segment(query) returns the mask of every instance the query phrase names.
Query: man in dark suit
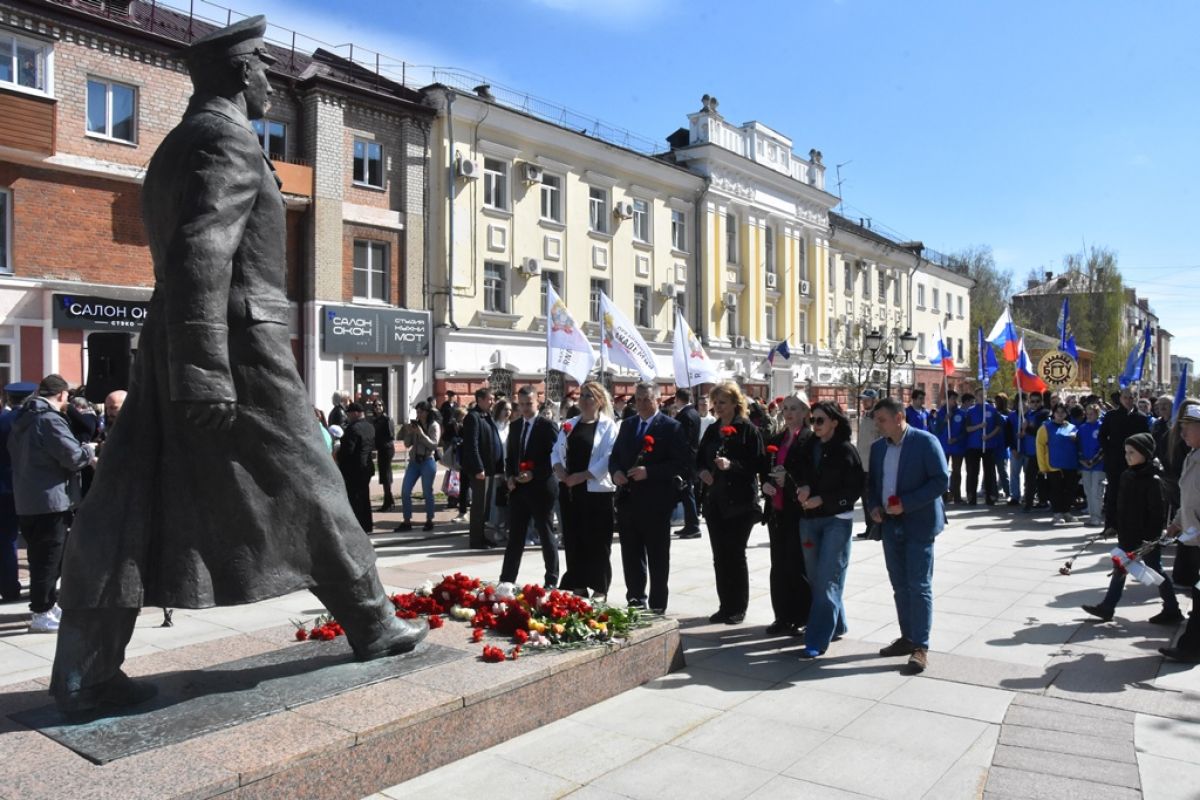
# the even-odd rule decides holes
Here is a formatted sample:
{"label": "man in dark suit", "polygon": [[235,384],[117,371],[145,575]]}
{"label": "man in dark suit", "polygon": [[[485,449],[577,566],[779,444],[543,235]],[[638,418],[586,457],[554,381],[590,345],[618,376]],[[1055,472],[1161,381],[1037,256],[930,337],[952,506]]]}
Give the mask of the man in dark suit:
{"label": "man in dark suit", "polygon": [[463,424],[462,443],[460,458],[463,476],[471,481],[471,499],[469,525],[469,546],[473,549],[486,549],[493,546],[485,537],[485,525],[494,501],[495,484],[494,477],[504,470],[504,449],[495,422],[490,413],[494,399],[492,391],[486,387],[475,390],[475,406],[469,411]]}
{"label": "man in dark suit", "polygon": [[1120,390],[1118,407],[1104,414],[1099,431],[1100,444],[1103,451],[1107,485],[1104,500],[1104,519],[1106,528],[1114,528],[1116,524],[1117,489],[1120,485],[1121,475],[1128,467],[1124,457],[1125,439],[1138,433],[1149,432],[1151,427],[1149,418],[1137,409],[1134,394],[1130,388]]}
{"label": "man in dark suit", "polygon": [[350,505],[364,532],[370,533],[373,529],[373,518],[370,500],[370,481],[374,472],[373,459],[376,433],[374,425],[365,418],[364,406],[357,402],[351,402],[346,409],[346,426],[337,451],[338,466],[344,480]]}
{"label": "man in dark suit", "polygon": [[557,544],[551,531],[550,518],[557,494],[557,485],[551,465],[551,453],[558,434],[557,425],[539,414],[534,389],[528,386],[519,390],[516,400],[520,418],[509,425],[505,470],[509,495],[509,534],[500,578],[501,582],[516,583],[525,544],[525,538],[531,519],[540,538],[545,567],[545,588],[556,588],[559,576],[559,564]]}
{"label": "man in dark suit", "polygon": [[883,398],[876,403],[872,416],[882,437],[871,446],[866,509],[870,518],[883,526],[882,540],[886,565],[893,590],[901,637],[880,651],[881,657],[909,656],[907,668],[910,673],[921,673],[927,666],[929,641],[932,619],[932,575],[935,537],[945,526],[944,496],[949,482],[949,469],[936,436],[907,424],[903,406],[893,398]]}
{"label": "man in dark suit", "polygon": [[689,448],[689,466],[680,495],[684,513],[684,526],[677,536],[682,539],[700,538],[698,507],[695,487],[697,483],[694,472],[694,467],[699,446],[701,421],[697,409],[691,402],[691,391],[686,388],[678,388],[675,394],[675,419],[683,429],[684,438]]}
{"label": "man in dark suit", "polygon": [[[657,410],[655,385],[649,381],[637,384],[635,396],[636,415],[623,421],[608,464],[612,480],[617,486],[617,519],[628,602],[631,607],[648,608],[661,614],[667,608],[671,516],[683,477],[691,468],[689,461],[690,450],[679,423]],[[647,573],[651,590],[646,594]],[[652,445],[645,437],[652,437]]]}

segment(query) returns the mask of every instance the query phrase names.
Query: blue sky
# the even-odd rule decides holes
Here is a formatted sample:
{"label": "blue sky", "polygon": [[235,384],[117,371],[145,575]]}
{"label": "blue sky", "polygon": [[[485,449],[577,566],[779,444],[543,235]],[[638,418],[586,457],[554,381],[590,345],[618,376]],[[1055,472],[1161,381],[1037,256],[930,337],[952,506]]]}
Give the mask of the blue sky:
{"label": "blue sky", "polygon": [[[941,2],[837,0],[711,2],[707,0],[391,0],[222,0],[244,13],[266,13],[270,21],[334,44],[351,42],[411,63],[463,68],[658,141],[682,125],[705,92],[719,97],[721,112],[735,124],[755,119],[791,137],[798,152],[823,151],[829,189],[836,193],[834,164],[842,164],[844,211],[945,252],[987,244],[1020,286],[1031,267],[1059,268],[1063,255],[1096,244],[1115,249],[1126,281],[1150,299],[1164,326],[1177,336],[1172,352],[1200,358],[1200,317],[1179,290],[1200,261],[1193,225],[1200,174],[1197,146],[1200,4],[1180,2]],[[197,13],[216,14],[198,1]]]}

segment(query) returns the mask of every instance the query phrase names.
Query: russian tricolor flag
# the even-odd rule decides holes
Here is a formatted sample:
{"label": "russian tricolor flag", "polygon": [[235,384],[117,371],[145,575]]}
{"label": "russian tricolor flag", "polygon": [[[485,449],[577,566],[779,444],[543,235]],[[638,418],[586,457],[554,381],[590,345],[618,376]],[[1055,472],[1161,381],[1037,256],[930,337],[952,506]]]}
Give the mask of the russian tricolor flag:
{"label": "russian tricolor flag", "polygon": [[1015,372],[1016,380],[1019,390],[1026,392],[1043,392],[1047,390],[1047,385],[1035,372],[1024,346],[1023,338],[1019,338],[1017,345],[1018,353]]}
{"label": "russian tricolor flag", "polygon": [[942,331],[940,324],[938,330],[938,355],[928,361],[932,365],[938,365],[940,364],[945,375],[951,375],[955,369],[955,365],[952,358],[953,354],[951,349],[944,337]]}
{"label": "russian tricolor flag", "polygon": [[990,343],[1000,349],[1005,360],[1009,362],[1015,362],[1018,358],[1019,335],[1012,320],[1008,306],[1005,306],[1003,313],[994,326],[987,338]]}

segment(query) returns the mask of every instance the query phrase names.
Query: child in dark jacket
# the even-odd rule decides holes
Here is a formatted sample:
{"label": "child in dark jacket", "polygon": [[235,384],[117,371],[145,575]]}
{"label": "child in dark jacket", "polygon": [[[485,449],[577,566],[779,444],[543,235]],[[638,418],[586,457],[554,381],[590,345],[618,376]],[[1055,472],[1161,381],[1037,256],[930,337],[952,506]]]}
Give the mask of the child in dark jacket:
{"label": "child in dark jacket", "polygon": [[[1164,529],[1167,512],[1161,466],[1155,458],[1155,441],[1150,433],[1139,433],[1126,438],[1124,448],[1128,468],[1121,475],[1117,499],[1118,547],[1127,552],[1133,551],[1145,543],[1157,540]],[[1174,625],[1183,619],[1171,579],[1163,572],[1161,548],[1157,546],[1139,559],[1148,567],[1163,575],[1165,580],[1157,586],[1164,605],[1163,610],[1148,620],[1153,624]],[[1097,605],[1082,605],[1084,611],[1105,621],[1111,620],[1122,594],[1126,580],[1126,571],[1115,567],[1105,598]]]}

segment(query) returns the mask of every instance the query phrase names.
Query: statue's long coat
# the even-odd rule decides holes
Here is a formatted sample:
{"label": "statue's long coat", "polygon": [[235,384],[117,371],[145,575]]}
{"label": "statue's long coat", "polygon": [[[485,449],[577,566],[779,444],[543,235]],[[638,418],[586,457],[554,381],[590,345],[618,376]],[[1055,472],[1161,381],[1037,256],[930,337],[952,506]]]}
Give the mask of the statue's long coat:
{"label": "statue's long coat", "polygon": [[[138,347],[133,380],[118,421],[102,449],[96,478],[73,526],[65,553],[60,604],[65,608],[165,606],[191,608],[251,602],[309,586],[353,581],[374,565],[374,550],[349,508],[343,481],[325,446],[295,365],[289,334],[289,306],[285,293],[285,209],[276,178],[243,111],[225,99],[194,98],[180,124],[166,138],[148,166],[143,189],[143,212],[155,268],[156,287]],[[228,431],[202,430],[184,418],[184,402],[236,401],[237,418]]]}

